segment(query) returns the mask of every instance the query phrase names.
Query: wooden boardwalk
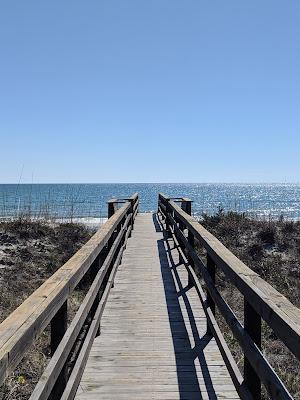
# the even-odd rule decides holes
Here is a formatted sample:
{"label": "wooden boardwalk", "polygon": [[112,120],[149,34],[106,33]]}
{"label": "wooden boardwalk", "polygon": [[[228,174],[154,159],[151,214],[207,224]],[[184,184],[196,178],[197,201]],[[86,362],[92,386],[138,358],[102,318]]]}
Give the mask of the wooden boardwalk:
{"label": "wooden boardwalk", "polygon": [[[50,327],[51,357],[32,393],[29,400],[123,400],[165,400],[226,399],[261,400],[262,385],[271,399],[278,400],[292,400],[292,395],[270,364],[261,346],[262,320],[299,361],[300,359],[300,310],[240,260],[192,216],[192,200],[185,197],[170,198],[162,193],[158,195],[159,221],[157,214],[139,214],[139,196],[136,192],[130,198],[112,199],[108,202],[108,221],[77,252],[0,324],[0,386],[12,373],[19,374],[17,368],[38,337]],[[225,284],[231,284],[244,298],[243,316],[238,319],[214,282],[218,271],[226,276]],[[219,327],[215,314],[216,309],[221,314],[243,354],[243,373],[239,369]],[[75,289],[83,280],[88,289],[75,315],[70,315],[68,304]],[[205,252],[205,257],[199,257],[198,248]],[[101,323],[101,336],[97,335]],[[211,336],[206,335],[208,325]],[[195,271],[201,274],[201,280]]]}
{"label": "wooden boardwalk", "polygon": [[76,400],[151,399],[163,400],[172,399],[188,400],[199,399],[239,399],[215,341],[205,335],[206,329],[206,318],[195,288],[188,288],[188,275],[184,266],[179,263],[178,251],[174,246],[172,239],[165,240],[156,214],[137,214],[132,236],[129,240],[116,276],[114,288],[112,288],[101,320],[101,335],[95,339],[76,395]]}

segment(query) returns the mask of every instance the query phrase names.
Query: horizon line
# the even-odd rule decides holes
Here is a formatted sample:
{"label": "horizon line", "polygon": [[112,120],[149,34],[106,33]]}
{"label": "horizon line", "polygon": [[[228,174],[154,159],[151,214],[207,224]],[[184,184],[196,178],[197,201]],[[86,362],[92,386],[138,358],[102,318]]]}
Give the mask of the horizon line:
{"label": "horizon line", "polygon": [[149,184],[161,185],[170,184],[229,184],[300,184],[300,181],[222,181],[210,181],[204,182],[206,181],[202,182],[21,182],[0,182],[0,185],[90,185],[113,184],[126,184],[130,185]]}

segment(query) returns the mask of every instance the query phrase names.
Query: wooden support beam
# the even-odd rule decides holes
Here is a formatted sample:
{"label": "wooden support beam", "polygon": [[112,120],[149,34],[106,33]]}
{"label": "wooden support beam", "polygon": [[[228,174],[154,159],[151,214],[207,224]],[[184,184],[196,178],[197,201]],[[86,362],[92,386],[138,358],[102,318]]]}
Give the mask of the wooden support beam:
{"label": "wooden support beam", "polygon": [[[65,301],[54,317],[51,322],[51,344],[50,342],[51,350],[51,356],[53,356],[63,337],[67,329],[67,325],[68,311],[67,301]],[[50,400],[59,400],[66,386],[67,382],[67,365],[65,364],[60,373],[54,386],[50,396]]]}
{"label": "wooden support beam", "polygon": [[115,214],[117,207],[116,209],[117,199],[113,198],[115,199],[112,199],[107,202],[108,208],[108,218],[112,217],[111,216]]}
{"label": "wooden support beam", "polygon": [[[215,286],[216,271],[216,267],[214,262],[212,258],[211,258],[209,254],[207,254],[207,265],[206,265],[209,276],[210,275],[213,285]],[[215,303],[208,289],[207,292],[207,305],[211,310],[213,314],[214,316],[215,314]],[[207,325],[207,333],[212,335],[212,331],[211,331],[209,323]]]}
{"label": "wooden support beam", "polygon": [[[181,207],[188,215],[192,215],[192,200],[191,200],[187,198],[182,198]],[[190,245],[191,245],[193,249],[195,246],[195,238],[193,234],[189,229],[188,231],[188,241]],[[192,258],[187,254],[187,256],[189,263],[194,270],[195,265]],[[188,284],[191,288],[193,285],[193,280],[192,280],[190,275],[189,274],[188,280]],[[186,228],[185,225],[180,222],[179,227],[182,231]]]}
{"label": "wooden support beam", "polygon": [[[256,312],[246,299],[244,299],[244,327],[246,331],[252,339],[259,349],[261,349],[261,319],[260,315]],[[261,400],[261,382],[259,377],[249,361],[248,361],[247,357],[244,357],[244,375],[245,383],[252,395],[255,400]]]}

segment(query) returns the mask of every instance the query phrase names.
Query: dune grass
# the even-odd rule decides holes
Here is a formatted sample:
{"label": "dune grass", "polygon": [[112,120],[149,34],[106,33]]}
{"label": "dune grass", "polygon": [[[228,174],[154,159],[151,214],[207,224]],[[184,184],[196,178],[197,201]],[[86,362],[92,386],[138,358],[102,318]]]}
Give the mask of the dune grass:
{"label": "dune grass", "polygon": [[[215,216],[203,215],[200,223],[213,234],[240,259],[292,302],[295,306],[300,307],[300,222],[286,221],[282,218],[278,220],[261,220],[250,218],[246,215],[233,212],[224,213],[221,208]],[[262,327],[262,347],[265,355],[295,399],[300,400],[300,362],[296,359],[268,326],[263,322]],[[227,302],[243,323],[243,298],[236,288],[231,284],[222,273],[218,272],[216,281],[218,288]],[[221,315],[217,313],[217,318],[226,340],[241,370],[243,366],[243,355],[239,346]],[[264,391],[264,398],[269,398]]]}
{"label": "dune grass", "polygon": [[[0,323],[13,311],[35,290],[76,252],[91,236],[93,232],[82,225],[71,223],[54,224],[43,220],[33,220],[27,216],[4,222],[0,222]],[[0,388],[0,400],[24,400],[29,398],[32,391],[43,371],[50,357],[50,342],[49,329],[46,329],[34,343],[14,373],[9,376]],[[74,314],[79,307],[86,288],[82,287],[74,291],[70,299],[69,306],[70,316]]]}

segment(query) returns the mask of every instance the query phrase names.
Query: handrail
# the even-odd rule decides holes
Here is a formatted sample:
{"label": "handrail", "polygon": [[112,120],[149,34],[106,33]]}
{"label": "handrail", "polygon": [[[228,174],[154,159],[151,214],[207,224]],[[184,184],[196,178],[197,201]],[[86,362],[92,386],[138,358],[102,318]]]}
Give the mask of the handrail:
{"label": "handrail", "polygon": [[[159,211],[164,218],[167,232],[174,237],[181,249],[183,258],[190,277],[190,281],[195,285],[201,300],[201,288],[197,277],[194,271],[194,266],[199,270],[206,285],[207,293],[202,299],[205,312],[208,318],[208,332],[213,333],[219,346],[224,346],[224,340],[220,335],[219,329],[216,325],[215,315],[215,306],[217,306],[241,347],[245,355],[244,372],[244,379],[241,383],[240,376],[236,376],[236,368],[229,368],[234,383],[242,398],[248,398],[250,393],[255,400],[261,397],[261,382],[263,383],[273,399],[292,399],[286,388],[270,365],[261,351],[261,319],[265,320],[275,333],[297,358],[300,359],[300,310],[235,256],[216,238],[203,227],[199,222],[166,196],[160,192],[158,203]],[[239,321],[215,286],[216,267],[220,269],[235,286],[244,297],[244,327]],[[195,239],[207,251],[207,261],[205,265],[195,250]],[[229,362],[227,349],[221,348],[221,352],[228,367],[232,366],[233,359]]]}
{"label": "handrail", "polygon": [[[5,377],[14,370],[37,336],[44,331],[47,326],[51,323],[51,349],[52,357],[43,375],[31,397],[33,399],[47,399],[51,393],[51,400],[59,399],[64,391],[67,384],[68,375],[66,363],[74,345],[84,331],[85,324],[97,326],[93,333],[97,333],[103,309],[105,304],[103,296],[108,296],[109,290],[113,283],[113,277],[121,260],[123,251],[133,226],[134,220],[138,210],[139,199],[138,194],[133,194],[107,221],[92,237],[87,243],[83,246],[61,267],[0,324],[0,384],[4,381]],[[92,276],[93,281],[87,294],[68,329],[67,327],[67,301],[73,291],[87,273]],[[86,329],[86,338],[91,331]],[[103,292],[101,299],[99,292],[101,288]],[[98,318],[95,324],[95,316],[98,312]],[[99,315],[99,306],[102,310]]]}

